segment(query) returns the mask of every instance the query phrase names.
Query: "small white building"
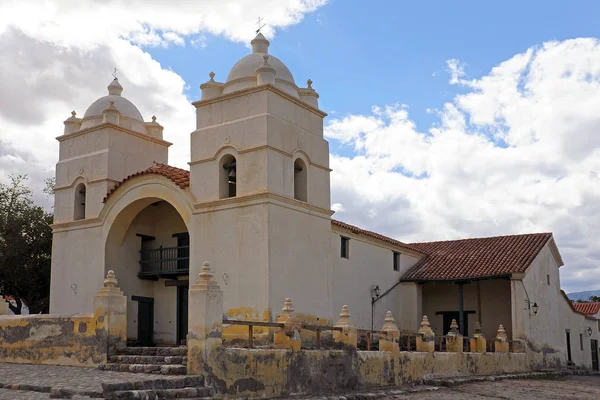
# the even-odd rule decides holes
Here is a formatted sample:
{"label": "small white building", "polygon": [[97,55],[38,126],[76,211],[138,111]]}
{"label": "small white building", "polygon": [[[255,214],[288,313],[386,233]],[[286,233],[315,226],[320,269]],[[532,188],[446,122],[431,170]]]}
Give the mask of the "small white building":
{"label": "small white building", "polygon": [[327,115],[317,107],[319,96],[308,79],[306,87],[299,87],[287,66],[269,52],[269,42],[260,33],[251,43],[253,52],[234,65],[224,83],[216,81],[213,73],[201,86],[202,98],[192,104],[196,109],[196,129],[191,134],[191,155],[189,171],[167,165],[169,145],[155,117],[146,122],[134,104],[122,96],[123,89],[116,77],[108,87],[108,94],[95,101],[79,119],[74,112],[65,122],[64,134],[58,137],[60,153],[56,171],[56,190],[50,309],[52,313],[92,312],[93,297],[109,269],[114,270],[128,302],[128,338],[141,344],[173,344],[186,342],[188,281],[197,279],[203,260],[210,260],[223,291],[228,316],[244,320],[273,320],[287,297],[292,298],[298,313],[304,321],[334,322],[343,304],[349,305],[355,323],[362,328],[380,327],[386,310],[392,311],[401,329],[416,332],[423,315],[427,314],[437,335],[447,333],[450,319],[457,318],[464,333],[471,334],[476,321],[481,322],[485,335],[494,337],[500,323],[505,325],[510,338],[526,339],[534,351],[559,351],[566,364],[568,343],[582,338],[582,349],[569,352],[572,361],[588,368],[597,352],[598,324],[574,311],[560,293],[559,269],[563,263],[551,233],[409,244],[332,219],[330,192],[329,144],[323,137],[323,120]]}

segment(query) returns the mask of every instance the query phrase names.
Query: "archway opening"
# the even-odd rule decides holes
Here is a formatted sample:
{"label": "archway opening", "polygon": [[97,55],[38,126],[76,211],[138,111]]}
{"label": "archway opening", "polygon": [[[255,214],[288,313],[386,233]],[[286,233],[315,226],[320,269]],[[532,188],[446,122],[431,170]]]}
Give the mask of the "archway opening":
{"label": "archway opening", "polygon": [[237,193],[237,166],[236,159],[233,155],[229,155],[229,154],[222,157],[220,162],[219,175],[219,193],[221,199],[226,198],[236,197]]}
{"label": "archway opening", "polygon": [[299,158],[294,161],[294,198],[303,202],[307,202],[308,193],[307,184],[307,169],[306,165],[302,159]]}
{"label": "archway opening", "polygon": [[112,225],[105,246],[105,270],[114,270],[121,289],[127,298],[127,334],[128,342],[133,345],[184,344],[187,333],[187,298],[189,283],[190,241],[188,230],[182,217],[169,202],[156,198],[148,198],[131,203],[119,213]]}
{"label": "archway opening", "polygon": [[85,184],[81,183],[76,186],[74,197],[74,220],[80,220],[85,219],[86,195],[86,188]]}

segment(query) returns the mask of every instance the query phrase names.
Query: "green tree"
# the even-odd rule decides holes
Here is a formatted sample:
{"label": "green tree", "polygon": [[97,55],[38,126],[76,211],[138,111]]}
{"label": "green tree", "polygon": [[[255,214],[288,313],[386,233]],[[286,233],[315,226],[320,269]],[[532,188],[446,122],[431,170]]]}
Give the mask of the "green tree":
{"label": "green tree", "polygon": [[26,184],[27,176],[10,176],[10,184],[0,184],[0,295],[11,296],[15,299],[15,305],[9,304],[10,309],[16,314],[21,314],[24,303],[32,314],[47,313],[49,308],[50,275],[52,232],[51,226],[52,220],[52,214],[33,203],[31,190]]}
{"label": "green tree", "polygon": [[600,296],[597,296],[593,295],[589,297],[589,301],[592,302],[600,302]]}

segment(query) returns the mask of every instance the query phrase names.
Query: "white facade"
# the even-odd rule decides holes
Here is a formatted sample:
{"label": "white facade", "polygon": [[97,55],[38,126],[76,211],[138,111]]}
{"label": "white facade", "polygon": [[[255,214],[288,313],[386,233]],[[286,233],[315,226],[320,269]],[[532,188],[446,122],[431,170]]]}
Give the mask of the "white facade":
{"label": "white facade", "polygon": [[[416,332],[423,315],[427,315],[437,336],[446,332],[440,313],[457,307],[456,285],[449,283],[402,282],[403,275],[428,255],[400,242],[331,220],[329,146],[323,135],[323,120],[326,114],[318,109],[318,96],[309,79],[305,88],[298,87],[288,67],[268,53],[269,43],[260,33],[252,43],[252,53],[238,62],[223,83],[214,80],[214,73],[202,86],[202,99],[196,102],[196,129],[191,133],[190,172],[167,166],[169,142],[163,141],[162,128],[154,119],[146,123],[133,103],[121,96],[123,89],[116,79],[108,87],[109,94],[94,102],[81,120],[74,115],[65,121],[56,173],[56,194],[50,307],[52,313],[91,312],[93,295],[101,286],[107,270],[113,269],[128,300],[128,338],[138,340],[149,324],[154,343],[175,343],[186,338],[187,283],[197,278],[202,262],[208,259],[224,293],[225,310],[231,318],[247,320],[274,320],[288,296],[304,321],[334,323],[343,305],[349,306],[353,322],[360,328],[380,328],[386,311],[392,311],[401,330]],[[564,354],[565,328],[572,331],[572,361],[589,367],[591,361],[590,338],[597,338],[597,328],[584,344],[587,350],[577,352],[575,345],[592,321],[570,310],[560,292],[556,250],[547,245],[524,274],[509,279],[473,281],[464,286],[464,308],[473,312],[468,316],[469,334],[478,321],[482,323],[485,335],[493,338],[499,324],[503,324],[512,338],[523,338],[540,347]],[[523,307],[526,299],[539,305],[538,316]],[[375,287],[379,288],[381,296],[372,302]]]}

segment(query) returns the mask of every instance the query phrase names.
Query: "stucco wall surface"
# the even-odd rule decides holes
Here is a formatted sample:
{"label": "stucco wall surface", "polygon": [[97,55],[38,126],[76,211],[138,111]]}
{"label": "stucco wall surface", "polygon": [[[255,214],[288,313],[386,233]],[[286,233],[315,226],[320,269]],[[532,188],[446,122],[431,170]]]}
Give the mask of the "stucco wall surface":
{"label": "stucco wall surface", "polygon": [[106,332],[93,314],[77,314],[73,315],[40,315],[18,316],[0,316],[0,358],[1,362],[16,363],[61,365],[93,367],[106,360],[107,343],[106,338]]}
{"label": "stucco wall surface", "polygon": [[[393,251],[402,251],[391,246],[387,246],[380,242],[372,241],[346,231],[336,229],[331,232],[330,237],[331,244],[332,276],[331,282],[334,314],[336,319],[343,305],[348,305],[353,321],[358,328],[371,329],[371,289],[373,285],[379,285],[382,294],[396,284],[404,273],[420,259],[409,255],[401,253],[400,266],[398,271],[393,270]],[[375,303],[373,320],[375,329],[379,328],[385,316],[386,311],[392,311],[399,325],[400,329],[414,331],[418,330],[417,319],[413,314],[420,304],[416,291],[406,292],[414,295],[413,299],[405,297],[402,292],[405,285],[398,285],[387,295]],[[349,247],[349,258],[341,258],[341,236],[350,238]],[[402,307],[408,303],[412,305],[407,309]],[[410,314],[405,317],[404,313]]]}

